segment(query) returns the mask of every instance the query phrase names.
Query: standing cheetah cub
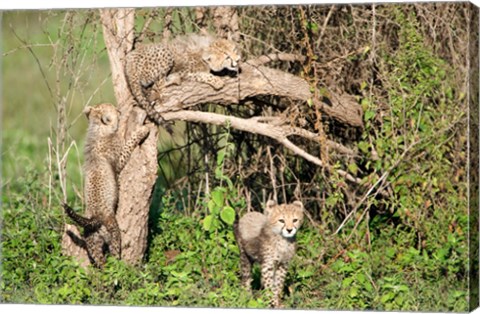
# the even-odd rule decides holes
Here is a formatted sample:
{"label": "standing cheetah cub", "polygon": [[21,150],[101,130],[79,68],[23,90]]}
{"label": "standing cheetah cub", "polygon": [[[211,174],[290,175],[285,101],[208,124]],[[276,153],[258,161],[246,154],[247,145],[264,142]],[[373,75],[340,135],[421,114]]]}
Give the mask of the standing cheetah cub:
{"label": "standing cheetah cub", "polygon": [[226,74],[236,75],[239,71],[238,63],[240,58],[236,45],[233,41],[225,39],[216,39],[210,36],[203,36],[195,34],[179,37],[166,44],[149,44],[138,47],[127,55],[125,73],[132,93],[140,107],[144,109],[149,117],[157,123],[162,121],[161,117],[148,100],[145,91],[156,83],[161,82],[160,86],[166,86],[174,84],[179,84],[181,80],[192,80],[208,84],[217,90],[224,86],[224,82],[220,76]]}
{"label": "standing cheetah cub", "polygon": [[85,160],[84,169],[85,184],[84,189],[86,208],[86,212],[92,216],[87,218],[78,215],[66,204],[62,204],[69,217],[84,229],[83,235],[87,252],[94,265],[102,268],[106,260],[105,255],[106,250],[116,257],[121,259],[121,233],[115,216],[118,200],[118,176],[128,161],[132,152],[149,133],[148,127],[143,125],[136,130],[128,140],[124,141],[122,135],[118,133],[119,123],[119,112],[112,104],[101,104],[93,108],[87,106],[84,111],[89,121],[85,150]]}
{"label": "standing cheetah cub", "polygon": [[261,280],[264,287],[273,293],[273,299],[270,304],[274,307],[279,307],[280,303],[280,297],[289,263],[296,250],[295,235],[303,220],[304,211],[302,202],[296,201],[290,204],[284,204],[278,205],[273,201],[268,201],[265,209],[265,213],[253,212],[248,213],[234,223],[234,233],[240,252],[240,263],[242,284],[249,290],[251,285],[251,270],[253,262],[258,262],[261,266]]}

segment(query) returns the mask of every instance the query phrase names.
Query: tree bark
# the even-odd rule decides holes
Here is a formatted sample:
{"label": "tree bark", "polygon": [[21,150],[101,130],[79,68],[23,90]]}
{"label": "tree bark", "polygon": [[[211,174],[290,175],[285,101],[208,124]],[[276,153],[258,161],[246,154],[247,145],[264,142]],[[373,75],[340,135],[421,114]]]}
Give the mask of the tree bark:
{"label": "tree bark", "polygon": [[[160,100],[160,105],[157,105],[156,110],[161,113],[191,108],[199,104],[212,103],[223,105],[239,104],[242,100],[263,95],[278,96],[306,102],[313,97],[308,83],[302,78],[280,70],[257,65],[262,58],[246,62],[241,65],[241,73],[235,78],[224,77],[225,85],[220,91],[216,91],[209,85],[191,81],[186,81],[179,85],[171,85],[166,88],[162,86],[154,86],[153,91],[150,96],[150,100]],[[331,92],[330,97],[319,100],[312,100],[313,105],[317,106],[327,116],[351,127],[363,127],[361,106],[350,95],[342,95]],[[277,58],[292,60],[301,58],[301,55],[295,58],[291,55],[285,54]]]}
{"label": "tree bark", "polygon": [[[149,101],[157,101],[156,111],[160,113],[165,120],[180,120],[201,123],[220,125],[229,125],[236,129],[273,138],[293,153],[319,166],[325,166],[320,158],[312,155],[292,142],[288,137],[294,135],[319,143],[319,135],[304,129],[283,124],[277,117],[254,117],[246,119],[208,112],[203,112],[187,110],[196,105],[207,103],[213,103],[223,105],[239,104],[244,100],[263,95],[270,95],[284,97],[295,100],[307,102],[311,100],[312,105],[317,106],[326,115],[343,123],[355,127],[363,127],[361,106],[349,96],[331,93],[328,103],[317,100],[312,100],[309,84],[302,78],[289,73],[259,65],[274,58],[266,56],[245,62],[241,67],[241,73],[236,77],[224,77],[225,85],[220,91],[215,91],[210,85],[192,81],[184,81],[180,85],[162,86],[154,86]],[[328,148],[343,154],[347,153],[353,156],[355,152],[338,143],[327,141]],[[362,180],[354,177],[344,170],[338,169],[337,173],[353,183],[359,184]],[[274,56],[278,60],[285,60],[292,61],[303,57],[285,54]],[[281,125],[259,122],[263,119],[269,119]]]}
{"label": "tree bark", "polygon": [[[142,260],[147,247],[148,223],[148,216],[152,192],[157,176],[157,152],[158,130],[157,126],[151,125],[148,138],[133,153],[128,163],[119,176],[119,201],[116,215],[122,235],[122,260],[132,264],[137,264]],[[106,9],[100,11],[106,45],[111,65],[113,84],[119,109],[122,113],[122,119],[120,127],[125,131],[125,137],[128,137],[131,131],[140,124],[137,117],[143,114],[139,108],[132,109],[135,102],[128,86],[124,72],[125,56],[132,48],[134,37],[134,27],[135,9]]]}
{"label": "tree bark", "polygon": [[[229,122],[233,128],[266,136],[274,139],[295,154],[319,166],[325,165],[322,160],[294,144],[289,136],[297,136],[321,144],[318,134],[287,124],[278,117],[253,117],[249,119],[230,117],[216,113],[201,112],[188,110],[194,106],[206,103],[213,103],[221,105],[241,104],[245,100],[264,95],[284,97],[317,107],[327,116],[353,127],[363,127],[361,106],[348,96],[331,93],[328,99],[317,100],[312,98],[311,88],[305,79],[286,72],[264,66],[268,61],[302,61],[305,57],[288,54],[273,54],[248,61],[241,65],[241,73],[236,77],[224,77],[225,85],[221,90],[214,90],[210,85],[192,81],[183,81],[180,85],[154,86],[149,96],[150,100],[155,100],[158,105],[154,108],[167,120],[180,120],[221,125]],[[157,175],[157,153],[158,127],[152,126],[148,137],[141,146],[134,151],[129,162],[119,177],[119,201],[116,217],[122,233],[122,259],[131,264],[140,262],[146,250],[148,215],[152,191]],[[134,40],[134,9],[105,9],[100,11],[105,42],[110,60],[113,84],[118,105],[121,115],[120,130],[127,137],[140,122],[138,117],[144,113],[141,109],[132,107],[135,103],[127,83],[124,72],[125,56],[132,48]],[[237,19],[231,19],[229,25],[225,19],[220,19],[222,10],[232,11],[228,8],[217,8],[214,14],[217,18],[217,29],[235,34],[238,30]],[[79,257],[85,253],[70,237],[64,248],[70,250],[70,254]],[[324,142],[330,148],[342,154],[356,154],[352,150],[332,141]],[[360,179],[353,177],[343,170],[335,170],[351,182],[359,183]],[[70,234],[76,228],[68,226]]]}
{"label": "tree bark", "polygon": [[[147,248],[148,216],[152,191],[156,180],[157,166],[157,150],[158,128],[152,124],[150,133],[146,140],[133,152],[129,161],[119,176],[118,180],[119,186],[119,199],[116,216],[121,231],[122,253],[122,260],[134,265],[141,261]],[[135,102],[130,92],[124,73],[124,59],[126,55],[132,48],[134,37],[134,9],[101,9],[100,13],[103,29],[105,43],[109,57],[111,68],[113,85],[118,108],[121,113],[119,131],[126,139],[138,125],[143,124],[144,111],[133,107]],[[62,241],[63,250],[65,254],[76,257],[84,265],[89,264],[86,251],[78,241],[81,237],[76,226],[68,225]],[[84,215],[89,216],[87,211]]]}

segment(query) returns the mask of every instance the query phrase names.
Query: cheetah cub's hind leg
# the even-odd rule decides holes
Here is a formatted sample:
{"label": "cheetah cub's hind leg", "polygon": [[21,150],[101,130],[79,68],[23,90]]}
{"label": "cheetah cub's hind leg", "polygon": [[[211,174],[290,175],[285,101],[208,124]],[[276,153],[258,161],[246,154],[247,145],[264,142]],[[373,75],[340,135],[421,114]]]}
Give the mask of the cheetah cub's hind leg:
{"label": "cheetah cub's hind leg", "polygon": [[[105,230],[100,231],[106,227],[102,227],[104,223],[102,220],[96,217],[87,218],[82,216],[78,214],[67,204],[63,202],[62,206],[69,217],[77,224],[84,229],[83,236],[83,244],[91,263],[97,267],[102,268],[106,261],[105,254],[107,249],[105,245],[106,242],[110,242],[108,239],[115,238],[107,236],[107,240],[105,240]],[[99,234],[103,232],[103,236]]]}
{"label": "cheetah cub's hind leg", "polygon": [[[123,133],[119,129],[119,111],[112,104],[101,104],[93,108],[88,106],[84,111],[89,122],[85,147],[85,159],[84,170],[85,184],[84,188],[86,211],[90,216],[88,219],[77,214],[65,203],[64,208],[68,216],[75,222],[84,229],[83,236],[87,252],[94,265],[102,268],[106,261],[105,255],[108,251],[117,258],[121,260],[121,233],[116,217],[119,188],[118,176],[128,162],[133,151],[149,134],[149,127],[143,125],[136,127],[125,142]],[[145,120],[144,116],[139,118]]]}

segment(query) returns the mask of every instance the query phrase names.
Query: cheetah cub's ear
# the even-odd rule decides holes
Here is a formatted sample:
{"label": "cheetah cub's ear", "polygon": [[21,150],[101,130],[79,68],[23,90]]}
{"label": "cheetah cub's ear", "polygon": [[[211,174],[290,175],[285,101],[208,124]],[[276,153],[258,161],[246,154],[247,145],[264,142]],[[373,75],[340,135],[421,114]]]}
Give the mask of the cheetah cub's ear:
{"label": "cheetah cub's ear", "polygon": [[304,207],[302,202],[297,200],[298,201],[295,201],[291,204],[295,207],[294,211],[296,212],[295,219],[292,221],[296,224],[297,228],[301,226],[299,225],[302,225],[304,217]]}
{"label": "cheetah cub's ear", "polygon": [[86,106],[83,111],[83,112],[86,116],[88,120],[89,118],[89,116],[93,108],[90,106]]}
{"label": "cheetah cub's ear", "polygon": [[295,202],[291,203],[303,211],[304,207],[303,208],[303,204],[302,202],[297,200],[298,201],[293,201]]}

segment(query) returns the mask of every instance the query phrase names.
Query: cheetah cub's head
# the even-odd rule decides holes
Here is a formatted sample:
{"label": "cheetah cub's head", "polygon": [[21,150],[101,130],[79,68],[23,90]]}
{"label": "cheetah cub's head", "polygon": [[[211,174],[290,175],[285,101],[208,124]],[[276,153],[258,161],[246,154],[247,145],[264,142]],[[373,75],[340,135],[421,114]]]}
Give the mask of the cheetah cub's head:
{"label": "cheetah cub's head", "polygon": [[89,121],[89,132],[91,132],[97,136],[102,136],[109,135],[114,133],[118,130],[119,122],[119,116],[120,114],[116,107],[111,104],[104,103],[98,105],[94,107],[87,106],[83,111]]}
{"label": "cheetah cub's head", "polygon": [[303,221],[304,211],[303,205],[301,201],[296,201],[290,204],[283,204],[279,205],[274,201],[271,200],[267,202],[265,210],[265,214],[272,229],[273,233],[280,235],[285,238],[293,238],[301,225]]}
{"label": "cheetah cub's head", "polygon": [[224,72],[225,70],[237,73],[239,72],[239,62],[241,57],[236,45],[233,41],[225,39],[217,39],[210,44],[204,51],[202,56],[203,60],[207,63],[211,71],[217,73]]}

